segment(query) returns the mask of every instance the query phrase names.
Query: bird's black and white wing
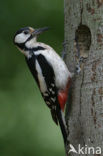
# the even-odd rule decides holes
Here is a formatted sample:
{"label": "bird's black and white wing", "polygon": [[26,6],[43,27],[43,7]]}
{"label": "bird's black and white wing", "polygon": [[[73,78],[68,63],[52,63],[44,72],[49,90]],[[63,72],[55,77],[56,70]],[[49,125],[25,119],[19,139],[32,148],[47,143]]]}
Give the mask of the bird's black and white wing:
{"label": "bird's black and white wing", "polygon": [[56,111],[58,102],[56,101],[58,100],[57,97],[57,89],[55,85],[55,77],[54,72],[52,66],[51,66],[43,55],[39,54],[40,55],[32,55],[32,57],[28,59],[26,59],[28,65],[35,79],[38,84],[39,87],[44,100],[49,108],[50,108],[52,117],[56,124],[58,124],[58,121]]}

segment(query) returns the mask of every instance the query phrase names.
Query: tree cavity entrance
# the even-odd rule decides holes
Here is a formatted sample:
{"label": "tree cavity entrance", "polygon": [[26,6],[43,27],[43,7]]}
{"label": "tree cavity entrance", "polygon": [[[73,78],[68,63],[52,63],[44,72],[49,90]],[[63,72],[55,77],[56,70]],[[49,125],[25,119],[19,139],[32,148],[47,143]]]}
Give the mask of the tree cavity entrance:
{"label": "tree cavity entrance", "polygon": [[[79,25],[75,33],[75,53],[77,57],[80,57],[85,58],[85,60],[88,56],[91,43],[91,33],[89,28],[85,25]],[[78,55],[79,52],[79,56]]]}

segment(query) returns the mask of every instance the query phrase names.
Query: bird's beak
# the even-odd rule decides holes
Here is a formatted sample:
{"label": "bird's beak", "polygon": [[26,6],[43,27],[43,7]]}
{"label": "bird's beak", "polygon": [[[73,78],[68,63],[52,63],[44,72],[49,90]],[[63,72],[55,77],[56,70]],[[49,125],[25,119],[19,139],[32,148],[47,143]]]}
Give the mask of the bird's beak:
{"label": "bird's beak", "polygon": [[32,33],[32,35],[33,37],[38,35],[44,32],[45,30],[46,32],[49,28],[48,27],[44,27],[44,28],[35,29]]}

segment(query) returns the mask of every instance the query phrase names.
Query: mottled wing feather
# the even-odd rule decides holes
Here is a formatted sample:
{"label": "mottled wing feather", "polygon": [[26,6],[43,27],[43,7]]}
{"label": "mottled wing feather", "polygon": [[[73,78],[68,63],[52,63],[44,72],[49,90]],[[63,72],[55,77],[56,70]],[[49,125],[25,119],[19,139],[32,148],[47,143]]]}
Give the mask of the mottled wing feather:
{"label": "mottled wing feather", "polygon": [[51,115],[54,122],[58,125],[58,120],[56,110],[52,109],[51,110]]}
{"label": "mottled wing feather", "polygon": [[55,77],[54,72],[52,67],[48,62],[43,55],[39,54],[40,55],[34,55],[36,56],[33,55],[30,59],[26,59],[28,65],[35,79],[38,84],[39,88],[40,88],[40,87],[37,75],[37,71],[35,70],[36,68],[35,69],[36,65],[36,60],[37,60],[42,70],[42,74],[45,80],[47,88],[47,91],[45,93],[41,91],[42,97],[43,95],[44,100],[49,108],[50,108],[52,117],[55,123],[57,124],[58,122],[56,111],[56,107],[57,103],[56,104],[57,98],[56,100],[57,96],[57,89],[55,85]]}

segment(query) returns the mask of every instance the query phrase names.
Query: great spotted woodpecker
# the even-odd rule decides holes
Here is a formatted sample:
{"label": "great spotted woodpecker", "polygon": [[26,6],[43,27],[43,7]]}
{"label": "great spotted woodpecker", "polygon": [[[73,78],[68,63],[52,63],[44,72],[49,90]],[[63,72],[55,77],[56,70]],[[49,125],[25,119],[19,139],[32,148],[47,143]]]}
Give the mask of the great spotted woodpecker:
{"label": "great spotted woodpecker", "polygon": [[43,98],[45,102],[50,109],[52,117],[55,123],[58,124],[58,121],[63,135],[64,142],[66,145],[67,137],[67,133],[65,121],[63,113],[65,104],[67,100],[69,87],[70,87],[71,79],[72,76],[63,60],[60,57],[54,50],[54,49],[47,45],[43,43],[39,42],[37,42],[37,39],[38,35],[47,30],[49,29],[47,27],[38,29],[34,29],[30,27],[26,27],[17,31],[14,37],[14,43],[18,48],[25,56],[26,61],[31,72],[37,83]]}

